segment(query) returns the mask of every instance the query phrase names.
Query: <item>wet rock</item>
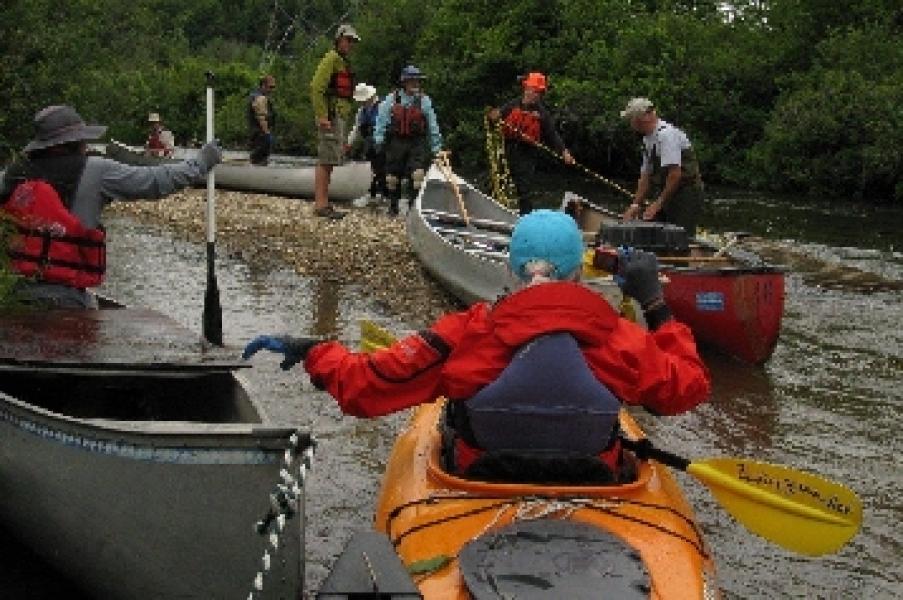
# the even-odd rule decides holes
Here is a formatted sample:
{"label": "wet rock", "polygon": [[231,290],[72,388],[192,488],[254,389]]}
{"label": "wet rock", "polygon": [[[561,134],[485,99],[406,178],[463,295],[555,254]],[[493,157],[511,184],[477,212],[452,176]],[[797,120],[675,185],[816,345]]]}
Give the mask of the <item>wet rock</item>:
{"label": "wet rock", "polygon": [[[217,250],[219,255],[238,258],[258,267],[289,266],[302,276],[330,279],[340,284],[360,285],[389,311],[402,316],[415,327],[426,326],[442,314],[459,308],[455,301],[422,267],[408,244],[403,219],[389,217],[377,208],[351,209],[343,220],[322,219],[313,215],[313,203],[295,198],[236,192],[218,191],[216,201]],[[193,190],[180,192],[157,202],[121,202],[112,204],[107,211],[170,227],[180,236],[197,243],[204,243],[206,236],[206,190]]]}

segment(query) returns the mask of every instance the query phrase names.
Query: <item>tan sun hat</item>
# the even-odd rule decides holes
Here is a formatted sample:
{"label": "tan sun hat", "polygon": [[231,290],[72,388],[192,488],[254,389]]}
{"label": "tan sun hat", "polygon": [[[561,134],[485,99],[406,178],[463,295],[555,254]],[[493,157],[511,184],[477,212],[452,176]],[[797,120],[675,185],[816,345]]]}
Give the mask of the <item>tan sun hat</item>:
{"label": "tan sun hat", "polygon": [[154,123],[161,122],[161,119],[159,114],[155,112],[153,112],[149,114],[147,121],[150,123]]}
{"label": "tan sun hat", "polygon": [[353,94],[353,98],[355,101],[362,102],[366,101],[373,97],[377,92],[376,88],[365,83],[358,83],[355,88]]}
{"label": "tan sun hat", "polygon": [[64,105],[52,105],[41,110],[34,116],[35,136],[22,150],[26,153],[75,141],[96,140],[103,136],[108,127],[97,125],[87,125],[79,114],[72,107]]}
{"label": "tan sun hat", "polygon": [[337,40],[343,37],[348,37],[356,41],[362,40],[352,25],[345,23],[347,24],[342,24],[337,28],[335,38]]}
{"label": "tan sun hat", "polygon": [[655,109],[654,105],[651,100],[641,97],[635,97],[628,102],[624,110],[620,112],[621,117],[629,120],[647,113]]}

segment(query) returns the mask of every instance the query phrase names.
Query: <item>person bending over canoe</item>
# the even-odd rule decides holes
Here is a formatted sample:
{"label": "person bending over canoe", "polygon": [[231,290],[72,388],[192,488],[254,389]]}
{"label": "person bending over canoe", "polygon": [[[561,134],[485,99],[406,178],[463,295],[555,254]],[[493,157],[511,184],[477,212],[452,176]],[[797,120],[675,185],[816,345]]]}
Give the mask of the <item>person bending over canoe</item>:
{"label": "person bending over canoe", "polygon": [[477,465],[489,455],[534,454],[549,456],[580,456],[599,460],[617,480],[620,455],[616,418],[621,402],[642,406],[656,415],[672,415],[688,411],[709,397],[710,380],[689,328],[673,319],[663,297],[655,255],[639,251],[629,252],[621,262],[622,290],[641,304],[649,330],[621,317],[602,296],[579,283],[584,242],[573,219],[558,211],[538,210],[518,219],[511,239],[509,263],[523,285],[493,304],[480,302],[463,311],[444,316],[430,327],[371,354],[354,353],[336,341],[281,336],[258,336],[247,345],[242,356],[246,359],[263,348],[285,355],[281,366],[285,370],[302,361],[313,383],[336,398],[343,413],[361,417],[385,415],[445,396],[451,400],[449,425],[454,431],[450,461],[458,472],[475,476]]}
{"label": "person bending over canoe", "polygon": [[23,157],[9,166],[0,185],[0,218],[11,220],[16,228],[8,249],[13,272],[23,276],[17,283],[16,294],[24,303],[52,307],[97,308],[96,298],[88,288],[99,286],[103,281],[106,265],[105,234],[100,218],[103,207],[116,199],[159,199],[203,179],[210,169],[221,161],[221,151],[216,142],[208,143],[199,150],[195,158],[178,163],[156,166],[129,166],[105,158],[86,155],[86,140],[99,139],[106,130],[105,126],[88,126],[71,106],[58,105],[44,108],[35,115],[35,138],[23,148]]}
{"label": "person bending over canoe", "polygon": [[[651,101],[645,98],[632,98],[621,113],[621,117],[627,120],[632,129],[643,136],[643,149],[641,169],[633,201],[623,215],[624,220],[639,218],[666,222],[682,226],[690,237],[694,237],[703,202],[703,186],[697,158],[689,140],[684,132],[658,117],[655,107]],[[655,198],[645,209],[644,202],[651,189]]]}

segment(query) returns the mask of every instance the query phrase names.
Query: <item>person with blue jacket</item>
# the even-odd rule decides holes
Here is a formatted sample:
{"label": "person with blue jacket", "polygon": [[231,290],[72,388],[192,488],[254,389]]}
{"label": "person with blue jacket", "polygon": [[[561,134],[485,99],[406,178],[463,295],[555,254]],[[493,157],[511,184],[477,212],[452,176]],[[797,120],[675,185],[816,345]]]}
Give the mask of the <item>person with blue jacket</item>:
{"label": "person with blue jacket", "polygon": [[386,154],[386,181],[390,202],[390,214],[397,215],[400,196],[401,179],[410,178],[412,194],[416,195],[425,177],[426,169],[432,156],[436,155],[442,148],[442,138],[431,98],[422,91],[423,74],[417,66],[409,65],[402,69],[399,79],[401,87],[388,95],[379,106],[374,134],[374,141],[378,150],[384,149]]}

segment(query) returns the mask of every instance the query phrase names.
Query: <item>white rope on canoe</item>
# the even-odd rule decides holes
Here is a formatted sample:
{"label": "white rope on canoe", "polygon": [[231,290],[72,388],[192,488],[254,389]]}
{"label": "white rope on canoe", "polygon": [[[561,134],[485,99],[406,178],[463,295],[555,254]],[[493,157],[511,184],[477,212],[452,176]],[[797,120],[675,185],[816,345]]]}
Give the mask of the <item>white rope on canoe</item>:
{"label": "white rope on canoe", "polygon": [[301,442],[301,433],[297,431],[289,437],[289,445],[285,451],[280,471],[280,477],[270,495],[270,506],[265,516],[255,524],[255,530],[258,534],[267,536],[267,542],[261,560],[261,567],[255,575],[247,600],[257,600],[262,597],[266,575],[270,572],[274,556],[279,552],[281,537],[286,528],[287,522],[301,510],[302,506],[305,480],[312,464],[314,448],[312,444],[303,449],[301,461],[297,466],[298,478],[292,476],[291,471],[298,456]]}

